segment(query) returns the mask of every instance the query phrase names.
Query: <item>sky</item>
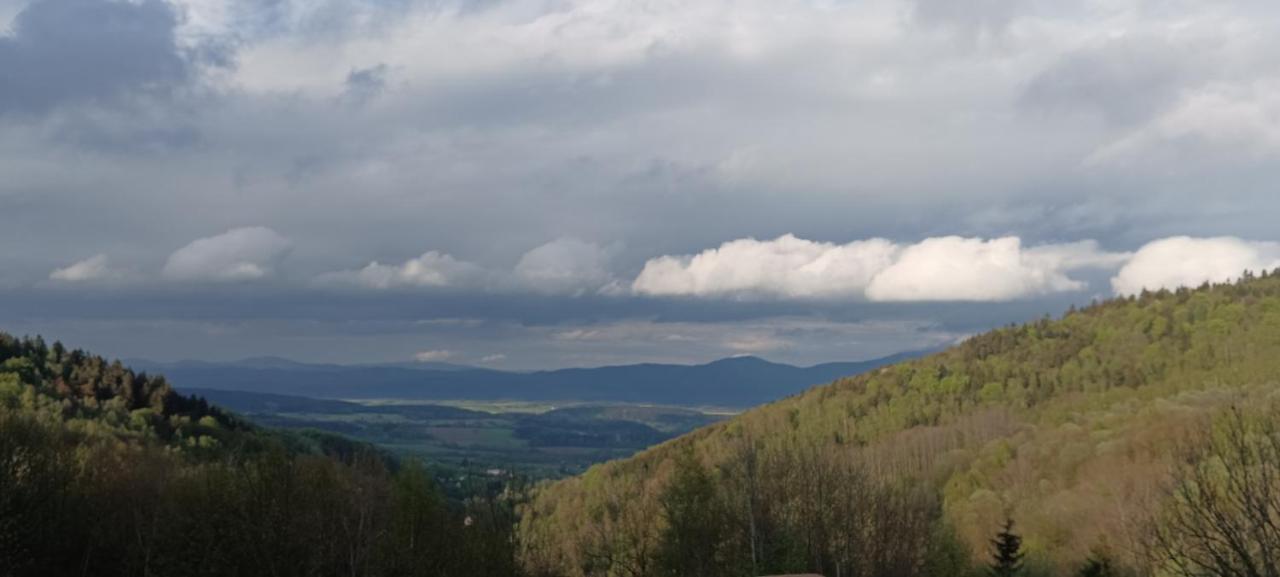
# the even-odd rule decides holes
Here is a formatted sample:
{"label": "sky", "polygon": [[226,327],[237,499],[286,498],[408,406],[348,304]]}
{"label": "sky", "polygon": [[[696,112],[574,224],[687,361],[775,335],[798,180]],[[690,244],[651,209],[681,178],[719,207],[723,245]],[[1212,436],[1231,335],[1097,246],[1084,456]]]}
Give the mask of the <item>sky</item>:
{"label": "sky", "polygon": [[796,364],[862,359],[944,345],[991,327],[1059,314],[1069,306],[1150,289],[1221,281],[1280,264],[1280,5],[1270,1],[1044,0],[697,0],[0,0],[0,328],[124,358],[225,360],[266,355],[338,363],[440,361],[512,369],[650,362],[694,363],[744,353]]}

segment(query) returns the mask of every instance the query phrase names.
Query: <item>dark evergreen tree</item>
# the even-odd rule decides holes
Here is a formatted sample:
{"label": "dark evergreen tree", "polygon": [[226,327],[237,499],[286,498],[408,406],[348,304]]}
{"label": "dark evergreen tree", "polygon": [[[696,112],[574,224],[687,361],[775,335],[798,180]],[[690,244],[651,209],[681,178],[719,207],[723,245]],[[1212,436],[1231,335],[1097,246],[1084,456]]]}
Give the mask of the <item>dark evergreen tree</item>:
{"label": "dark evergreen tree", "polygon": [[1023,561],[1025,554],[1021,549],[1022,537],[1013,532],[1014,523],[1012,519],[1008,519],[1001,530],[991,542],[993,547],[992,560],[990,567],[990,574],[994,577],[1014,577],[1022,574],[1023,567]]}
{"label": "dark evergreen tree", "polygon": [[1086,560],[1085,564],[1081,567],[1077,573],[1078,577],[1114,577],[1116,573],[1113,568],[1109,557],[1104,553],[1095,553]]}

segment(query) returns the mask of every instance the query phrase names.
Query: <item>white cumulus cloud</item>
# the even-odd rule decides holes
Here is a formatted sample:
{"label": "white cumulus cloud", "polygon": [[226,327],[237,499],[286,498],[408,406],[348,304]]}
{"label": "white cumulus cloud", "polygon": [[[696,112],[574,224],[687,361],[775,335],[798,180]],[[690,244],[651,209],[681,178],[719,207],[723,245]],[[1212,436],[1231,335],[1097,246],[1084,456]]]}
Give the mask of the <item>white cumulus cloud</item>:
{"label": "white cumulus cloud", "polygon": [[1246,270],[1258,272],[1280,266],[1280,243],[1248,241],[1233,237],[1198,238],[1179,236],[1150,242],[1139,249],[1111,280],[1112,287],[1119,295],[1133,295],[1145,289],[1155,290],[1163,288],[1173,289],[1181,286],[1194,287],[1207,282],[1225,282],[1237,278]]}
{"label": "white cumulus cloud", "polygon": [[54,270],[49,275],[50,280],[73,283],[78,282],[84,282],[108,279],[117,277],[119,273],[110,267],[108,257],[104,254],[99,254]]}
{"label": "white cumulus cloud", "polygon": [[694,296],[761,295],[789,298],[821,298],[859,296],[875,274],[889,265],[898,249],[893,243],[883,239],[857,241],[842,245],[806,240],[788,234],[772,240],[738,239],[691,256],[666,256],[650,259],[631,286],[636,293],[659,296]]}
{"label": "white cumulus cloud", "polygon": [[844,244],[817,242],[786,235],[771,240],[739,239],[691,256],[663,256],[649,260],[631,287],[638,294],[660,296],[746,296],[809,299],[865,299],[875,301],[1001,301],[1051,293],[1084,289],[1084,283],[1068,276],[1068,272],[1081,268],[1118,266],[1127,255],[1102,251],[1094,241],[1025,247],[1017,237],[990,239],[951,237],[930,238],[916,244],[900,245],[884,239],[859,240]]}
{"label": "white cumulus cloud", "polygon": [[1124,256],[1101,252],[1093,242],[1025,248],[1018,237],[1006,237],[987,240],[952,236],[928,239],[904,248],[891,266],[877,274],[866,290],[866,296],[872,301],[1004,301],[1031,296],[1085,289],[1085,283],[1066,276],[1069,271],[1090,266],[1115,265]]}
{"label": "white cumulus cloud", "polygon": [[608,267],[610,258],[609,250],[598,245],[572,238],[561,238],[535,248],[524,254],[513,270],[517,285],[538,292],[553,294],[573,294],[577,295],[604,289],[614,281]]}
{"label": "white cumulus cloud", "polygon": [[291,247],[290,241],[272,229],[264,227],[244,227],[230,230],[221,234],[196,240],[172,253],[161,271],[164,277],[175,280],[235,281],[259,279],[271,275],[277,262]]}

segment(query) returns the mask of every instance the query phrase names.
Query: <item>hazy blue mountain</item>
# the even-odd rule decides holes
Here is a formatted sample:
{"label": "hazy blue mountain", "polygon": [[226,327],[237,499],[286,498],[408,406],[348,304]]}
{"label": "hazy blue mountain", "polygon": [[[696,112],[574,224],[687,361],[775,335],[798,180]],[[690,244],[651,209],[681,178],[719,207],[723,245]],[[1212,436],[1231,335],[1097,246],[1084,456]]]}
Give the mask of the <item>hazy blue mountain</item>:
{"label": "hazy blue mountain", "polygon": [[482,370],[472,366],[443,362],[418,362],[374,363],[346,365],[327,363],[308,363],[275,356],[260,356],[246,358],[234,361],[221,361],[184,360],[169,362],[163,362],[134,358],[121,360],[125,365],[151,371],[169,371],[178,369],[227,368],[293,370],[323,370],[346,369],[391,368],[418,370],[452,371],[465,370]]}
{"label": "hazy blue mountain", "polygon": [[462,399],[489,400],[618,402],[739,407],[752,406],[791,395],[813,386],[923,354],[915,351],[867,361],[828,363],[803,368],[752,357],[733,357],[701,365],[646,364],[566,369],[518,373],[474,368],[438,369],[380,365],[347,366],[298,363],[280,360],[227,363],[191,362],[163,363],[129,361],[135,368],[165,374],[178,389],[221,389],[322,398],[384,398],[446,400]]}
{"label": "hazy blue mountain", "polygon": [[183,393],[203,398],[217,405],[239,413],[252,415],[288,413],[308,413],[338,415],[349,414],[390,414],[429,419],[467,419],[486,418],[490,414],[455,407],[427,404],[393,404],[369,406],[341,400],[313,398],[301,396],[222,389],[182,388]]}

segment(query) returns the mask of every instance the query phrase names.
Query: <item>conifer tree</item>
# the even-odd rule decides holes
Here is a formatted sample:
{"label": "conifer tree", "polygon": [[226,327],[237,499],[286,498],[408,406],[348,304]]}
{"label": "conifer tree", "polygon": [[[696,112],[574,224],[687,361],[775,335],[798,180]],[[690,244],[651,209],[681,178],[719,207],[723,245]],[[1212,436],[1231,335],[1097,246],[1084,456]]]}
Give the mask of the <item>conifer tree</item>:
{"label": "conifer tree", "polygon": [[1078,577],[1113,577],[1115,573],[1108,556],[1102,553],[1095,553],[1086,560],[1085,564],[1081,567],[1077,573]]}
{"label": "conifer tree", "polygon": [[1014,577],[1022,574],[1024,553],[1021,549],[1022,537],[1013,532],[1014,523],[1012,519],[1008,519],[1001,530],[991,542],[993,549],[990,570],[991,577]]}

